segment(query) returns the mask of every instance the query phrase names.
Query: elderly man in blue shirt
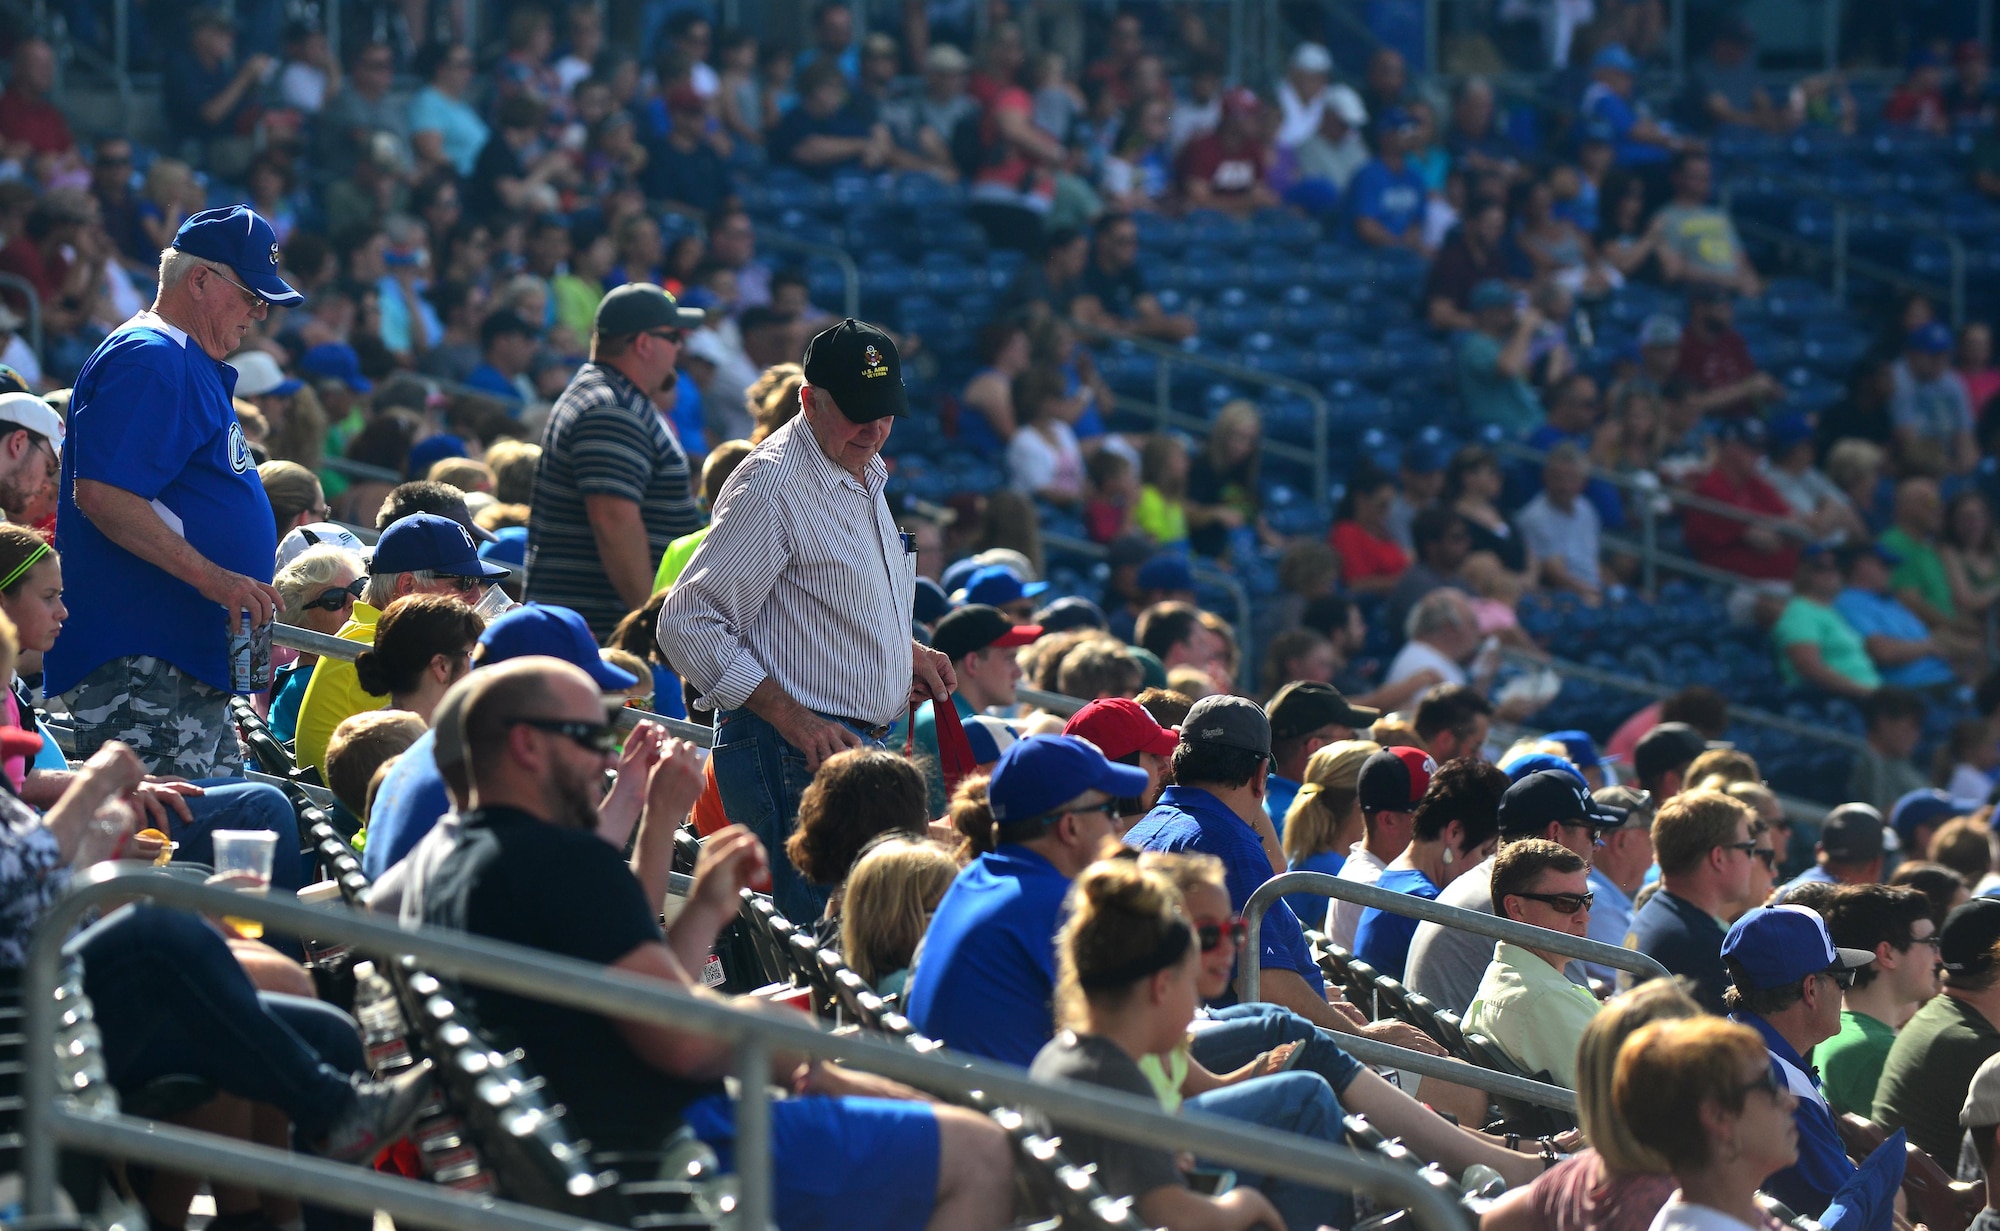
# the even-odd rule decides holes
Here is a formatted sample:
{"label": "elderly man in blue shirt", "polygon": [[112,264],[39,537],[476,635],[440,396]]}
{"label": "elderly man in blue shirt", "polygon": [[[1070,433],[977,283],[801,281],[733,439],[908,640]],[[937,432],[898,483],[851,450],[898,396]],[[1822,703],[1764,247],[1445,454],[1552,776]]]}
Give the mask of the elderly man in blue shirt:
{"label": "elderly man in blue shirt", "polygon": [[1869,657],[1888,684],[1917,689],[1953,685],[1957,677],[1946,655],[1977,656],[1978,646],[1944,628],[1934,633],[1892,590],[1891,571],[1902,558],[1879,544],[1865,542],[1844,547],[1836,554],[1847,584],[1831,605],[1859,634]]}
{"label": "elderly man in blue shirt", "polygon": [[56,545],[68,567],[68,627],[45,659],[47,694],[62,695],[75,719],[76,756],[86,757],[109,739],[124,740],[154,772],[199,779],[239,770],[242,758],[228,718],[231,634],[273,620],[276,532],[256,466],[231,404],[237,371],[223,362],[271,307],[303,300],[279,274],[280,249],[270,224],[245,205],[190,215],[160,259],[159,292],[152,306],[112,332],[83,365],[70,402],[61,466]]}

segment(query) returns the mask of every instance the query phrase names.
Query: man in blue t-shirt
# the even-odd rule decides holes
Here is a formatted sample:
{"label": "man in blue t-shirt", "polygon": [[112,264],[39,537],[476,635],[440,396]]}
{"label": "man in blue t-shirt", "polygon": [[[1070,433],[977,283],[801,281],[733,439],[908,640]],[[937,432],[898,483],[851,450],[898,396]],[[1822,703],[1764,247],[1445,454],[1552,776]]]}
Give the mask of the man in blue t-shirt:
{"label": "man in blue t-shirt", "polygon": [[75,720],[75,756],[86,757],[111,738],[130,744],[152,771],[199,779],[237,772],[242,759],[226,709],[232,686],[230,639],[238,630],[266,625],[274,617],[276,534],[269,503],[231,402],[237,372],[223,362],[273,304],[299,303],[303,297],[279,277],[279,246],[270,224],[244,205],[197,212],[185,221],[163,257],[160,289],[152,306],[109,335],[84,364],[70,402],[61,467],[56,544],[68,567],[68,626],[45,660],[45,693],[63,696]]}
{"label": "man in blue t-shirt", "polygon": [[[405,858],[452,807],[452,798],[437,758],[436,729],[427,731],[393,763],[376,793],[370,812],[361,864],[371,881],[378,881]],[[602,659],[583,617],[568,608],[531,603],[507,611],[484,629],[472,654],[474,670],[519,657],[542,656],[569,662],[587,672],[607,696],[622,693],[637,682],[630,673]]]}
{"label": "man in blue t-shirt", "polygon": [[1430,250],[1423,240],[1427,195],[1422,175],[1408,164],[1406,155],[1418,130],[1414,118],[1400,108],[1388,111],[1381,119],[1378,131],[1378,157],[1363,166],[1349,186],[1356,236],[1374,247],[1401,247],[1428,257]]}
{"label": "man in blue t-shirt", "polygon": [[1591,139],[1612,144],[1616,165],[1623,167],[1642,167],[1663,164],[1678,150],[1691,147],[1690,143],[1647,114],[1642,105],[1633,103],[1637,61],[1622,45],[1614,44],[1602,48],[1591,61],[1593,83],[1584,91],[1579,108],[1584,119],[1584,133]]}
{"label": "man in blue t-shirt", "polygon": [[1865,542],[1844,547],[1837,557],[1845,568],[1846,586],[1832,604],[1862,638],[1864,647],[1887,684],[1913,689],[1953,684],[1956,675],[1945,656],[1946,644],[1969,656],[1977,654],[1974,646],[1942,628],[1936,635],[1891,589],[1891,571],[1902,559],[1881,545]]}
{"label": "man in blue t-shirt", "polygon": [[1053,1035],[1054,939],[1071,881],[1095,860],[1112,830],[1118,800],[1144,794],[1150,781],[1144,769],[1112,763],[1090,742],[1071,736],[1036,736],[1017,741],[1002,754],[990,778],[987,794],[997,845],[962,869],[931,918],[905,999],[908,1020],[921,1033],[956,1050],[1027,1066]]}

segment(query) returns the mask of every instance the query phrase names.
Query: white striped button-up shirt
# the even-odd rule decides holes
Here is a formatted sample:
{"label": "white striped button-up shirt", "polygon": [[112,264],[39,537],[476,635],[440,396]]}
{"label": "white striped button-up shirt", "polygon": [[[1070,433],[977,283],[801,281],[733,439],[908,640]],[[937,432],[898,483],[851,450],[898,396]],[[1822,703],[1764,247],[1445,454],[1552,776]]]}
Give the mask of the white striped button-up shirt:
{"label": "white striped button-up shirt", "polygon": [[911,622],[916,556],[906,552],[883,495],[888,470],[878,455],[859,480],[826,457],[803,415],[773,433],[744,459],[719,495],[710,530],[662,607],[657,637],[671,664],[699,690],[698,705],[719,710],[739,708],[767,677],[808,710],[884,726],[905,714],[912,676]]}

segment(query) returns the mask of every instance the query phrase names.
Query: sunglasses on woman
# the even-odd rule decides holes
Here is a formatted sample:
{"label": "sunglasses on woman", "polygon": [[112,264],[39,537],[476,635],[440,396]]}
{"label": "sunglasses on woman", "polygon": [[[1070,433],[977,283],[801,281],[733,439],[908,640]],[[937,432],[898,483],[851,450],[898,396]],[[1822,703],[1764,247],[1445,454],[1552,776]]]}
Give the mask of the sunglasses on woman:
{"label": "sunglasses on woman", "polygon": [[344,587],[328,587],[312,600],[303,603],[302,607],[307,610],[322,610],[330,612],[339,612],[361,598],[365,591],[366,582],[362,579],[357,579]]}
{"label": "sunglasses on woman", "polygon": [[1232,916],[1228,921],[1197,924],[1195,931],[1203,953],[1212,952],[1227,941],[1233,948],[1241,948],[1247,940],[1247,925],[1240,916]]}

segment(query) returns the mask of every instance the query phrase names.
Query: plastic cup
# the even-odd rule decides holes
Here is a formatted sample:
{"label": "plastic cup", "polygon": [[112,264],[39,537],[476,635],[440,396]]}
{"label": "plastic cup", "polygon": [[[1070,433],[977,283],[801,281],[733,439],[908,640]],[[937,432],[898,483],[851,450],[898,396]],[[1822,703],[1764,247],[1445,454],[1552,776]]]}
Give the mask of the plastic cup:
{"label": "plastic cup", "polygon": [[[278,835],[268,830],[247,831],[217,830],[212,834],[216,874],[236,877],[241,883],[231,886],[237,891],[262,897],[268,894]],[[225,915],[224,922],[246,938],[262,938],[264,928],[260,921]]]}

